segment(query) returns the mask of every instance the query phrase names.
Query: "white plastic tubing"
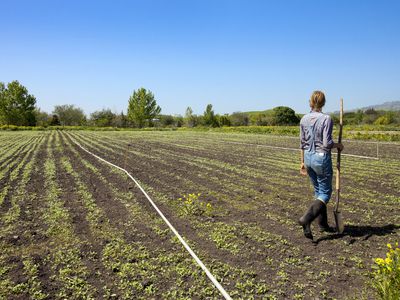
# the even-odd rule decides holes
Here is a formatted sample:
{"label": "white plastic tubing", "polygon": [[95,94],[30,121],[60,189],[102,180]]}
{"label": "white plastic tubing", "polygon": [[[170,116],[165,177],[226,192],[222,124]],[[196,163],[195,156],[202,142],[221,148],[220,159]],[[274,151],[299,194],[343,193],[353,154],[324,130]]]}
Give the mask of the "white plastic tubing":
{"label": "white plastic tubing", "polygon": [[[243,145],[253,146],[260,147],[276,149],[279,149],[293,151],[298,151],[301,149],[281,147],[277,146],[273,146],[261,144],[253,144],[240,142],[228,141],[224,141],[224,143],[236,144]],[[379,158],[377,157],[365,156],[349,154],[342,153],[341,155],[344,156],[348,156],[353,157],[366,159],[379,160]],[[331,153],[334,155],[336,155],[336,153]]]}
{"label": "white plastic tubing", "polygon": [[203,270],[214,285],[218,289],[225,299],[232,299],[222,286],[211,273],[198,257],[184,240],[182,237],[172,225],[160,210],[134,177],[128,172],[124,169],[94,154],[88,150],[83,147],[71,137],[72,141],[83,150],[88,153],[100,160],[126,173],[130,177],[145,196],[150,203],[157,212],[172,231],[182,244],[189,253]]}

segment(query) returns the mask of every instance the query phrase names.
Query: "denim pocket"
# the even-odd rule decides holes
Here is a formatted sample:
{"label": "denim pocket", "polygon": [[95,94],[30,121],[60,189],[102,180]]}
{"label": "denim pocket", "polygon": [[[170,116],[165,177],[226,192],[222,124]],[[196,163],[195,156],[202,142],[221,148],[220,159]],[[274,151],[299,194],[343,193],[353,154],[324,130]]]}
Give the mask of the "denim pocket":
{"label": "denim pocket", "polygon": [[326,161],[326,157],[325,153],[314,153],[312,157],[312,159],[311,166],[317,175],[321,175],[323,176],[325,172]]}
{"label": "denim pocket", "polygon": [[333,172],[332,165],[332,161],[331,156],[330,154],[326,154],[326,156],[324,162],[324,175],[328,176],[332,176]]}

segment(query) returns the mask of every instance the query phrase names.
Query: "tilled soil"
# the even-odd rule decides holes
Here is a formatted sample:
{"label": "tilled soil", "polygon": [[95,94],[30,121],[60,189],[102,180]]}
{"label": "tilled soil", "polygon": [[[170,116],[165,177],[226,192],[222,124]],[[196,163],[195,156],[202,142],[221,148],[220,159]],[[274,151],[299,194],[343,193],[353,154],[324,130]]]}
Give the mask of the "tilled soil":
{"label": "tilled soil", "polygon": [[[381,162],[345,159],[343,186],[349,188],[343,190],[344,205],[343,210],[346,226],[343,234],[319,233],[314,226],[314,242],[305,238],[297,221],[312,200],[312,192],[308,180],[297,175],[297,156],[280,150],[248,148],[244,145],[223,144],[214,137],[208,137],[208,144],[204,144],[204,134],[198,143],[193,139],[186,143],[183,136],[168,136],[161,139],[149,135],[146,141],[139,135],[133,135],[124,140],[109,133],[80,133],[56,133],[60,144],[56,146],[53,138],[52,147],[63,149],[54,151],[54,159],[57,171],[57,184],[62,192],[60,199],[69,213],[74,234],[83,242],[80,246],[81,258],[88,272],[87,282],[97,290],[93,295],[96,299],[105,297],[102,289],[107,283],[114,298],[123,297],[116,274],[104,265],[102,258],[105,245],[110,242],[95,235],[77,183],[83,184],[105,217],[102,221],[119,233],[126,244],[139,242],[147,248],[158,253],[165,252],[183,251],[179,245],[169,242],[173,234],[160,235],[154,229],[153,221],[163,231],[169,231],[140,190],[123,174],[83,150],[75,144],[75,140],[90,151],[119,166],[124,166],[143,186],[155,203],[210,269],[218,271],[216,266],[225,265],[228,271],[225,275],[217,273],[227,291],[241,298],[316,299],[374,297],[368,283],[368,277],[374,257],[384,257],[386,243],[399,241],[400,209],[395,202],[399,200],[396,172],[400,169],[400,161]],[[47,243],[46,225],[39,220],[47,207],[40,201],[44,198],[41,184],[45,179],[42,169],[46,156],[46,138],[39,150],[35,176],[27,185],[27,193],[36,196],[20,203],[21,213],[12,237],[1,237],[8,248],[22,249],[25,254],[19,253],[8,257],[5,262],[15,267],[7,274],[15,284],[27,282],[21,259],[29,252],[39,267],[39,278],[43,289],[49,299],[56,298],[58,287],[52,280],[51,263],[46,260],[53,247],[48,245],[41,251],[34,249]],[[177,199],[186,194],[200,192],[202,201],[212,204],[214,212],[210,215],[186,215],[181,212],[181,205]],[[157,277],[157,283],[141,278],[143,288],[153,284],[158,290],[151,297],[160,298],[173,287],[176,278]],[[374,208],[375,197],[360,198],[352,192],[366,182],[372,182],[363,188],[382,195],[380,210]],[[19,180],[7,181],[7,171],[1,182],[12,186],[0,208],[2,217],[10,209],[14,186]],[[259,292],[256,287],[242,287],[239,276],[240,270],[251,275],[251,284],[258,282],[266,283],[269,289]],[[143,212],[143,219],[127,210],[127,201],[139,206]],[[79,179],[67,173],[62,162],[68,160]],[[197,285],[194,278],[184,277],[187,285]],[[328,206],[328,217],[333,216],[333,203]],[[96,172],[84,165],[83,160],[93,166]],[[126,199],[117,191],[131,196]],[[386,177],[386,185],[378,185]],[[353,177],[352,170],[361,170]],[[220,298],[216,292],[210,298]],[[369,176],[367,169],[376,171]],[[203,295],[189,298],[208,298]],[[27,146],[19,145],[20,152]],[[379,164],[387,164],[385,170]],[[127,149],[128,142],[134,145]],[[28,294],[19,294],[20,299]],[[0,158],[5,163],[8,158]],[[218,231],[225,226],[226,231]],[[139,292],[136,297],[144,297]]]}

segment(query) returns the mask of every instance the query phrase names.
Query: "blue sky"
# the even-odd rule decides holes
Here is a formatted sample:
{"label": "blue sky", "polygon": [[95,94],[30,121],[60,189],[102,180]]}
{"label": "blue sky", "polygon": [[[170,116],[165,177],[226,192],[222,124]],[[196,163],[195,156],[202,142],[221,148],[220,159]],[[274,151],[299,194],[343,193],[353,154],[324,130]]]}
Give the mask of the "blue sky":
{"label": "blue sky", "polygon": [[196,114],[201,114],[209,102],[218,113],[267,109],[282,105],[291,107],[301,114],[308,111],[308,98],[314,89],[324,90],[327,97],[326,111],[337,111],[340,97],[344,98],[346,108],[350,109],[400,99],[400,1],[238,1],[176,0],[108,1],[8,1],[0,0],[1,11],[0,82],[19,80],[37,99],[37,104],[43,111],[52,112],[54,105],[73,104],[84,109],[87,114],[107,107],[118,112],[126,110],[129,97],[136,88],[145,87],[154,93],[163,113],[184,114],[186,107],[191,106]]}

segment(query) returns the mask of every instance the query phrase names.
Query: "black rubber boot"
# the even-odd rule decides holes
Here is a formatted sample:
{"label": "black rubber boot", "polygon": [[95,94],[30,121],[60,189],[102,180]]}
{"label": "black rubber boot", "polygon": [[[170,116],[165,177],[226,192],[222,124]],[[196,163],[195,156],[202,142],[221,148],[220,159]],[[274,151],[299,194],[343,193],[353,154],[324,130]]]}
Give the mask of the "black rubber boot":
{"label": "black rubber boot", "polygon": [[319,216],[319,215],[325,206],[326,209],[326,205],[320,200],[314,200],[307,211],[299,220],[299,224],[303,227],[303,231],[306,238],[313,239],[313,237],[310,226],[312,222],[315,218]]}
{"label": "black rubber boot", "polygon": [[327,210],[326,204],[325,203],[318,217],[317,218],[319,229],[320,232],[333,232],[333,230],[329,225],[328,223]]}

